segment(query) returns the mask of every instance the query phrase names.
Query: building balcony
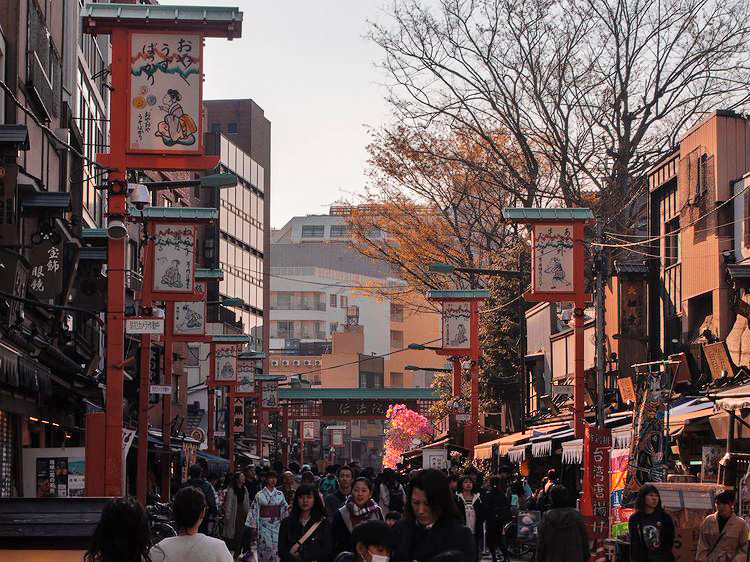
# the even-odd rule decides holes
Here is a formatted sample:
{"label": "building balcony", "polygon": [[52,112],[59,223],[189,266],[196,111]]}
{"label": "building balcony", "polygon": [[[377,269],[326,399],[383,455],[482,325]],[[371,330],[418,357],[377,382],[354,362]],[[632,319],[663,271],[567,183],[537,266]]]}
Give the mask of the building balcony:
{"label": "building balcony", "polygon": [[325,302],[295,302],[293,303],[279,303],[271,304],[270,310],[279,310],[312,311],[321,311],[325,312],[327,310]]}

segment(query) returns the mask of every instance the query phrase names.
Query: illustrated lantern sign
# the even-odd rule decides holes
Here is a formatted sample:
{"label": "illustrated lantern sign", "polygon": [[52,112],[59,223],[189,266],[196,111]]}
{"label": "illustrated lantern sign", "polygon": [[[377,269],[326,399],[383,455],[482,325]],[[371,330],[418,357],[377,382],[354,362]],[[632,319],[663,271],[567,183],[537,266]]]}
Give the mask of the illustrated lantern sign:
{"label": "illustrated lantern sign", "polygon": [[469,302],[443,302],[442,325],[442,347],[456,350],[463,349],[469,350],[471,347],[472,336],[471,315],[471,306]]}
{"label": "illustrated lantern sign", "polygon": [[534,226],[532,253],[534,264],[532,271],[533,282],[532,284],[534,292],[545,293],[570,293],[575,291],[574,280],[575,276],[574,265],[573,225],[569,224],[539,224]]}
{"label": "illustrated lantern sign", "polygon": [[278,393],[278,383],[267,383],[263,385],[263,389],[262,404],[264,408],[274,408],[278,407],[279,402]]}
{"label": "illustrated lantern sign", "polygon": [[205,301],[185,302],[177,301],[174,307],[174,335],[204,335],[205,331],[205,310],[206,306]]}
{"label": "illustrated lantern sign", "polygon": [[215,357],[216,365],[215,378],[217,384],[235,383],[237,379],[237,350],[235,345],[216,345]]}
{"label": "illustrated lantern sign", "polygon": [[193,293],[194,288],[196,231],[195,226],[183,224],[157,224],[154,229],[153,252],[153,293],[171,294],[182,293]]}
{"label": "illustrated lantern sign", "polygon": [[130,64],[128,142],[128,152],[140,153],[203,154],[201,122],[203,69],[202,64],[203,37],[199,34],[161,31],[157,33],[130,32]]}
{"label": "illustrated lantern sign", "polygon": [[255,368],[254,364],[257,359],[239,359],[237,363],[237,385],[235,388],[235,395],[250,395],[255,393]]}

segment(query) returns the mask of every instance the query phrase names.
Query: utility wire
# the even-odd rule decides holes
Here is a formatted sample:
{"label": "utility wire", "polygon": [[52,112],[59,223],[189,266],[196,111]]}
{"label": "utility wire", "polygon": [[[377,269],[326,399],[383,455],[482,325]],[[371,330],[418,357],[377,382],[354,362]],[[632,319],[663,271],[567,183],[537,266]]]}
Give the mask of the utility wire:
{"label": "utility wire", "polygon": [[106,167],[99,164],[86,156],[71,145],[60,139],[49,126],[45,125],[30,109],[20,102],[11,89],[4,81],[0,80],[0,87],[4,90],[6,94],[16,106],[34,121],[34,123],[52,137],[56,143],[66,148],[71,152],[83,160],[88,162],[92,165],[106,171],[111,171],[111,168]]}

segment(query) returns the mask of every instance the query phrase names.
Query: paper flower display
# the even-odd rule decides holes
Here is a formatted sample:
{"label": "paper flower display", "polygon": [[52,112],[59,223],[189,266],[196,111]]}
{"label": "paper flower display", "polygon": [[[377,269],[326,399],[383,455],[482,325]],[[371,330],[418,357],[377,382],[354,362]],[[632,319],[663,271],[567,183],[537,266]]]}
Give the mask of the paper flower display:
{"label": "paper flower display", "polygon": [[404,404],[390,405],[386,414],[385,447],[383,462],[383,468],[395,468],[402,453],[430,440],[434,434],[434,429],[427,418],[408,408]]}

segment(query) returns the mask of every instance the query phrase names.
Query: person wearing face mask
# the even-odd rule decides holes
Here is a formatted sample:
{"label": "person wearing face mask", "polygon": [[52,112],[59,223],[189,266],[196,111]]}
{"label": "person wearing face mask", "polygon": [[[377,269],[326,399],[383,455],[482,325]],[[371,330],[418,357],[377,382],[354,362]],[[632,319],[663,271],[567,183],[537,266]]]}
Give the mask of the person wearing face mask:
{"label": "person wearing face mask", "polygon": [[392,547],[393,537],[391,528],[382,521],[372,520],[361,524],[355,528],[352,533],[352,541],[354,544],[354,552],[343,552],[336,557],[335,562],[389,562]]}
{"label": "person wearing face mask", "polygon": [[412,480],[406,508],[405,517],[395,528],[398,544],[391,559],[394,562],[429,562],[435,557],[443,553],[453,551],[460,552],[466,562],[475,561],[477,556],[475,542],[471,531],[462,523],[457,506],[449,487],[448,478],[436,469],[424,469]]}
{"label": "person wearing face mask", "polygon": [[354,481],[351,494],[344,505],[336,512],[332,526],[332,530],[334,549],[334,555],[346,551],[352,551],[354,547],[352,540],[352,532],[358,526],[367,521],[374,520],[385,521],[380,506],[372,499],[373,487],[372,482],[366,478],[360,477]]}
{"label": "person wearing face mask", "polygon": [[748,527],[744,520],[734,513],[734,492],[727,490],[717,495],[715,499],[716,507],[716,512],[707,516],[702,523],[696,555],[695,562],[746,562],[748,555]]}
{"label": "person wearing face mask", "polygon": [[330,560],[331,550],[330,527],[326,514],[325,508],[319,494],[313,485],[303,483],[296,489],[292,504],[290,515],[282,521],[279,532],[278,547],[279,556],[282,562],[324,562]]}

